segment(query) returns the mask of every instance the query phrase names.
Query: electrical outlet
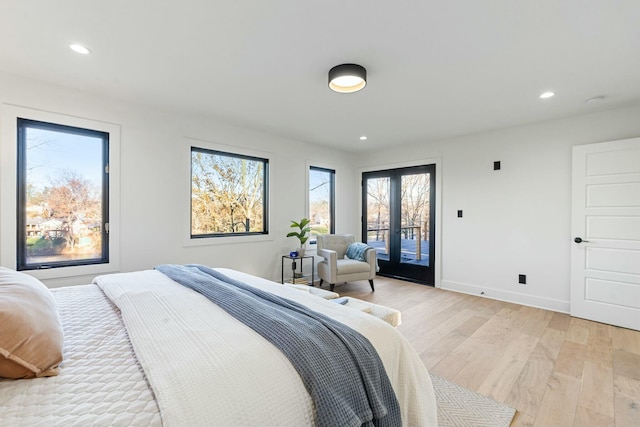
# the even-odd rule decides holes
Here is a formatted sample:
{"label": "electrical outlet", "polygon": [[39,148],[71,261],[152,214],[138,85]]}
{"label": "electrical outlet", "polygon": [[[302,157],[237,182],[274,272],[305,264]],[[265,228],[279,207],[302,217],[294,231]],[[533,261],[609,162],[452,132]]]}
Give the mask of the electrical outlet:
{"label": "electrical outlet", "polygon": [[500,170],[501,168],[501,161],[494,161],[493,168],[495,170]]}
{"label": "electrical outlet", "polygon": [[457,216],[458,218],[462,218],[463,216],[463,212],[462,210],[458,210],[457,212]]}
{"label": "electrical outlet", "polygon": [[521,284],[526,284],[526,275],[522,274],[519,274],[519,278],[518,283]]}

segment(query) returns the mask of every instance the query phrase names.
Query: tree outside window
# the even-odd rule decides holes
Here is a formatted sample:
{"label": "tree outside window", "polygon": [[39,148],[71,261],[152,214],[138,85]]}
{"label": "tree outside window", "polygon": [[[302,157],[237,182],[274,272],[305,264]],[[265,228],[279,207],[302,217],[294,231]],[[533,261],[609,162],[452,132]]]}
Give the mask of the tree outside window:
{"label": "tree outside window", "polygon": [[192,147],[191,152],[191,238],[228,236],[232,235],[267,234],[267,192],[268,160],[260,158]]}
{"label": "tree outside window", "polygon": [[334,215],[335,209],[334,205],[335,195],[335,170],[311,166],[309,170],[309,215],[311,230],[311,238],[313,242],[318,234],[335,233]]}

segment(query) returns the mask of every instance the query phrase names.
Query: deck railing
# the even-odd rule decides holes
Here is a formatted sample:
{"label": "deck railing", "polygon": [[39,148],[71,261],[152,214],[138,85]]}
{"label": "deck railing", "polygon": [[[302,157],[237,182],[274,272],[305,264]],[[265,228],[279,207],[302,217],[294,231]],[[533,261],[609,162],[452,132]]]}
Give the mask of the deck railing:
{"label": "deck railing", "polygon": [[[401,226],[400,231],[402,234],[402,230],[411,230],[411,240],[414,240],[414,236],[417,235],[416,244],[415,260],[421,260],[421,244],[422,242],[421,237],[422,226],[418,225],[419,226]],[[388,254],[389,252],[389,237],[390,227],[380,227],[372,228],[367,227],[367,233],[372,232],[377,232],[376,240],[379,240],[379,232],[383,232],[383,239],[385,243],[385,249]]]}

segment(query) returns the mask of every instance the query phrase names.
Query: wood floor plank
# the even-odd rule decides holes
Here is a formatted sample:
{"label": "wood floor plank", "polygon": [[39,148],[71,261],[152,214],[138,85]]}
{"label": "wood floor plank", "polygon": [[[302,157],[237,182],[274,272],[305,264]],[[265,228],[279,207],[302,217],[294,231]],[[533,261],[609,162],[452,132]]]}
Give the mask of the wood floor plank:
{"label": "wood floor plank", "polygon": [[597,363],[607,366],[611,366],[613,362],[613,353],[612,326],[594,322],[592,322],[589,335],[585,359],[593,363]]}
{"label": "wood floor plank", "polygon": [[432,341],[430,346],[419,354],[423,362],[428,369],[434,366],[461,344],[472,334],[488,320],[479,316],[472,316],[455,329],[438,340]]}
{"label": "wood floor plank", "polygon": [[[420,335],[420,341],[418,341],[413,345],[418,353],[422,353],[432,347],[434,343],[440,340],[455,330],[476,314],[472,311],[467,310],[463,310],[452,315],[445,319],[442,319],[438,322],[432,322],[428,325],[423,325],[417,330],[422,332]],[[411,332],[408,336],[413,336],[416,332],[414,328],[413,335]]]}
{"label": "wood floor plank", "polygon": [[481,394],[493,398],[498,401],[504,401],[508,396],[519,376],[532,351],[538,343],[539,339],[528,335],[520,335],[509,345],[494,367],[477,390]]}
{"label": "wood floor plank", "polygon": [[[614,389],[616,394],[621,394],[640,401],[640,386],[640,380],[632,379],[626,376],[614,375]],[[638,406],[640,407],[640,402]]]}
{"label": "wood floor plank", "polygon": [[471,358],[466,360],[469,362],[460,370],[453,379],[453,381],[462,386],[476,391],[486,379],[495,366],[496,360],[495,354],[499,353],[500,348],[495,345],[485,345]]}
{"label": "wood floor plank", "polygon": [[453,354],[465,358],[470,359],[478,357],[484,358],[484,354],[488,354],[487,358],[491,360],[496,361],[502,355],[502,351],[519,335],[519,331],[514,329],[513,322],[508,318],[497,316],[493,316],[480,327],[463,343],[454,350]]}
{"label": "wood floor plank", "polygon": [[615,421],[614,417],[609,417],[598,413],[588,408],[578,405],[574,422],[573,426],[576,427],[594,426],[603,427],[615,427]]}
{"label": "wood floor plank", "polygon": [[398,329],[411,343],[431,372],[518,409],[512,427],[539,425],[560,426],[640,426],[640,332],[575,318],[568,315],[415,284],[386,278],[376,278],[376,292],[371,292],[366,281],[340,285],[335,288],[341,295],[354,297],[401,309],[403,322]]}
{"label": "wood floor plank", "polygon": [[565,332],[553,329],[548,329],[543,332],[540,338],[540,342],[539,343],[548,353],[547,357],[554,361],[557,359],[561,347],[564,341],[566,336]]}
{"label": "wood floor plank", "polygon": [[430,372],[444,378],[453,378],[466,366],[468,362],[466,359],[460,358],[454,355],[449,354],[442,359],[436,365],[429,369]]}
{"label": "wood floor plank", "polygon": [[613,344],[614,349],[624,350],[628,352],[633,354],[640,355],[640,336],[638,336],[637,331],[633,331],[629,329],[615,327],[612,332]]}
{"label": "wood floor plank", "polygon": [[617,375],[624,376],[636,380],[640,380],[640,355],[639,355],[625,351],[627,350],[615,349],[613,351],[613,372]]}
{"label": "wood floor plank", "polygon": [[566,340],[562,344],[562,345],[554,366],[554,372],[563,374],[578,378],[582,377],[584,363],[586,356],[587,346]]}
{"label": "wood floor plank", "polygon": [[575,342],[579,344],[587,345],[590,331],[588,324],[585,324],[583,319],[572,318],[570,322],[569,328],[567,330],[567,339],[571,341]]}
{"label": "wood floor plank", "polygon": [[599,364],[586,361],[584,367],[582,385],[579,396],[579,405],[591,409],[591,410],[609,417],[614,417],[614,400],[613,371],[611,367],[604,366]]}
{"label": "wood floor plank", "polygon": [[523,333],[535,336],[540,336],[545,330],[553,317],[553,312],[536,308],[523,306],[520,311],[523,314],[527,315],[527,321],[521,333]]}
{"label": "wood floor plank", "polygon": [[535,417],[538,411],[547,384],[554,365],[554,359],[550,357],[550,354],[541,343],[538,343],[523,367],[521,372],[505,401],[508,404],[527,414]]}
{"label": "wood floor plank", "polygon": [[513,419],[510,427],[532,427],[534,422],[534,416],[529,415],[521,412],[516,412],[514,419]]}
{"label": "wood floor plank", "polygon": [[566,332],[570,324],[571,318],[568,314],[563,313],[559,313],[555,312],[557,313],[553,313],[552,319],[549,323],[548,327]]}
{"label": "wood floor plank", "polygon": [[438,364],[449,355],[451,355],[452,350],[456,348],[468,338],[468,336],[455,330],[435,342],[425,350],[418,354],[428,370],[429,369]]}
{"label": "wood floor plank", "polygon": [[509,394],[506,401],[519,410],[530,415],[536,415],[538,411],[558,354],[566,333],[555,329],[546,329],[524,366],[519,377],[516,381]]}
{"label": "wood floor plank", "polygon": [[634,426],[640,426],[640,380],[633,379],[625,376],[616,375],[614,379],[615,403],[615,415],[616,425],[621,426],[625,425]]}
{"label": "wood floor plank", "polygon": [[573,426],[577,407],[578,395],[580,388],[580,379],[555,372],[550,377],[541,403],[534,422],[534,426],[541,426],[545,427],[550,425]]}
{"label": "wood floor plank", "polygon": [[633,399],[624,395],[617,395],[615,399],[615,418],[616,426],[640,426],[640,407],[638,403],[638,399]]}

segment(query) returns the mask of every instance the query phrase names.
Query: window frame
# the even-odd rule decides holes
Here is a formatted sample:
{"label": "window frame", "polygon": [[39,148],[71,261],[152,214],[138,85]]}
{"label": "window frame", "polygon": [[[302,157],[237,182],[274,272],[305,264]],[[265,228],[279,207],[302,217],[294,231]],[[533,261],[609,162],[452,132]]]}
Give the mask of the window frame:
{"label": "window frame", "polygon": [[80,114],[72,115],[63,114],[6,104],[1,104],[0,109],[0,171],[0,196],[3,200],[0,209],[0,265],[13,269],[17,268],[17,174],[17,119],[21,118],[105,132],[109,134],[109,256],[109,263],[83,265],[24,271],[28,274],[41,280],[47,280],[78,277],[75,279],[69,279],[59,282],[50,282],[55,286],[85,283],[96,275],[119,271],[120,265],[120,143],[121,128],[118,124],[80,117]]}
{"label": "window frame", "polygon": [[[329,196],[330,210],[329,208],[330,221],[329,234],[335,234],[335,229],[336,227],[335,222],[336,214],[335,216],[336,209],[335,205],[336,193],[336,171],[334,168],[323,166],[318,166],[310,163],[308,164],[307,183],[307,217],[311,219],[311,199],[309,185],[310,187],[310,175],[312,171],[326,172],[330,174],[330,179],[329,186],[330,184]],[[309,242],[310,246],[316,244],[316,240],[315,235],[311,235]]]}
{"label": "window frame", "polygon": [[[269,224],[270,172],[270,159],[267,157],[260,157],[256,155],[240,153],[236,151],[224,151],[223,149],[191,145],[189,152],[190,166],[189,171],[189,181],[190,185],[189,196],[189,218],[188,235],[191,242],[198,241],[207,242],[207,239],[220,239],[237,237],[241,238],[249,236],[262,236],[269,235]],[[206,154],[211,154],[240,159],[261,162],[263,166],[262,175],[262,206],[263,226],[261,231],[197,234],[193,234],[193,188],[192,184],[193,180],[193,152],[200,152]]]}
{"label": "window frame", "polygon": [[[109,175],[108,171],[109,163],[109,133],[107,132],[18,117],[17,122],[17,207],[16,250],[17,254],[16,261],[16,269],[20,271],[79,266],[98,264],[109,264]],[[54,131],[62,133],[99,138],[102,144],[101,151],[102,160],[101,169],[101,258],[96,258],[49,262],[27,263],[26,236],[20,234],[25,232],[27,223],[26,211],[27,165],[26,132],[28,128]]]}

